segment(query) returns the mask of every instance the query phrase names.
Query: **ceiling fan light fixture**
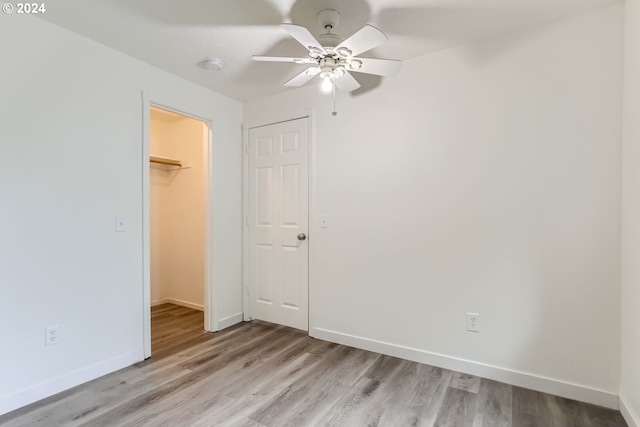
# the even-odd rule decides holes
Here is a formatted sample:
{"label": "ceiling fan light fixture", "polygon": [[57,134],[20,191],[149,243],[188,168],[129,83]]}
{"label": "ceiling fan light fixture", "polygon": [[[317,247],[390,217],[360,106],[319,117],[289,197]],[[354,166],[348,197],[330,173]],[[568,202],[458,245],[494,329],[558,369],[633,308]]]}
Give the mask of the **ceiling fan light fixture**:
{"label": "ceiling fan light fixture", "polygon": [[345,47],[341,47],[337,49],[336,49],[335,53],[341,58],[346,58],[344,59],[351,57],[352,53],[353,52],[349,49]]}
{"label": "ceiling fan light fixture", "polygon": [[327,76],[325,76],[322,81],[321,88],[323,92],[328,93],[332,91],[334,83],[333,82],[331,77]]}
{"label": "ceiling fan light fixture", "polygon": [[347,63],[346,67],[351,71],[359,70],[362,66],[362,61],[360,61],[356,59],[353,59]]}
{"label": "ceiling fan light fixture", "polygon": [[323,51],[316,47],[314,47],[310,46],[309,48],[308,46],[309,53],[309,57],[316,59],[322,58],[325,54]]}

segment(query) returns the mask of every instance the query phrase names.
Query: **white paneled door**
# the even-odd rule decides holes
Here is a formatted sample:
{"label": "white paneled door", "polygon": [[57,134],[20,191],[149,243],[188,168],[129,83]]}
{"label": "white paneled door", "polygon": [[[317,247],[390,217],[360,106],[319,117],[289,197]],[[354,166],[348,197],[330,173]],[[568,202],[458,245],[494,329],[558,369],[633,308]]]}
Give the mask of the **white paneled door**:
{"label": "white paneled door", "polygon": [[301,329],[308,330],[308,183],[309,122],[307,117],[290,121],[250,129],[248,150],[249,180],[249,203],[248,207],[249,237],[249,305],[250,317]]}

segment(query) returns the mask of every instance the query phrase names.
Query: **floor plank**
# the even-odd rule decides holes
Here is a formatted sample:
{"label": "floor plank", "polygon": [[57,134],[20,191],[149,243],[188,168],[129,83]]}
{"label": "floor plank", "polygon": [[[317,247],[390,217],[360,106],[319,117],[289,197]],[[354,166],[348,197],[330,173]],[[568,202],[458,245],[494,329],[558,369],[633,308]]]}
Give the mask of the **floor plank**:
{"label": "floor plank", "polygon": [[512,386],[483,378],[480,383],[478,395],[477,415],[474,422],[473,427],[507,427],[512,426]]}
{"label": "floor plank", "polygon": [[152,358],[43,400],[0,417],[0,425],[40,427],[61,426],[236,426],[259,427],[295,426],[380,426],[545,427],[627,427],[619,412],[486,379],[310,338],[305,332],[260,321],[240,324],[217,333],[204,333],[202,312],[170,304],[152,307]]}
{"label": "floor plank", "polygon": [[450,387],[469,392],[474,393],[479,393],[481,378],[476,376],[471,375],[457,372],[453,372],[451,378]]}
{"label": "floor plank", "polygon": [[479,397],[478,395],[467,391],[456,388],[450,387],[446,391],[440,410],[434,424],[434,427],[458,427],[473,426],[476,417]]}

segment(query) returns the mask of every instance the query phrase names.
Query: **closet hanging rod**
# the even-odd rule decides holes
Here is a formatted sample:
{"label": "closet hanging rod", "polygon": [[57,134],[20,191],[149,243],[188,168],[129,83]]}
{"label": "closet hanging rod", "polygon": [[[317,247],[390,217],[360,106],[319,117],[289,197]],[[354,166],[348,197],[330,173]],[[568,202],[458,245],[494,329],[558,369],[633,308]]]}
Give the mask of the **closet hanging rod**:
{"label": "closet hanging rod", "polygon": [[150,162],[165,165],[171,166],[182,167],[182,162],[179,160],[177,160],[166,158],[154,156],[150,156]]}

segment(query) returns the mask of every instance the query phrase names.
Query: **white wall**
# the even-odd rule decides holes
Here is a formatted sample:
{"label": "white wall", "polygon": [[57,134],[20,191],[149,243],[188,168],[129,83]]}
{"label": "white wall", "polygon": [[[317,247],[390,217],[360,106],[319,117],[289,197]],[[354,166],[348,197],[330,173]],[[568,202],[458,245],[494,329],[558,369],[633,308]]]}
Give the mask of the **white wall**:
{"label": "white wall", "polygon": [[[0,91],[0,193],[0,223],[4,224],[0,232],[0,323],[3,335],[0,356],[0,413],[140,360],[143,354],[142,155],[142,90],[153,101],[214,120],[214,180],[213,189],[214,217],[213,279],[219,286],[215,316],[222,318],[242,312],[241,275],[241,139],[242,105],[36,18],[13,14],[1,16],[0,39],[12,41],[3,46]],[[60,326],[60,345],[44,347],[44,328],[53,325]],[[114,233],[116,214],[127,218],[127,232]]]}
{"label": "white wall", "polygon": [[204,122],[188,118],[168,123],[151,118],[150,123],[150,151],[152,155],[177,159],[187,163],[188,168],[178,169],[157,168],[151,163],[150,176],[151,264],[151,303],[166,302],[174,302],[203,310],[204,300],[205,272],[206,208],[205,180],[207,175],[205,161],[207,142],[207,128]]}
{"label": "white wall", "polygon": [[625,0],[625,33],[624,100],[623,154],[622,253],[622,355],[621,398],[622,410],[630,427],[640,426],[640,352],[640,323],[637,316],[640,311],[640,195],[638,191],[640,187],[640,10],[640,0]]}
{"label": "white wall", "polygon": [[[617,405],[620,351],[620,213],[622,50],[622,5],[610,6],[541,27],[497,36],[474,44],[406,61],[398,77],[385,79],[379,88],[355,97],[338,96],[338,115],[333,117],[330,97],[320,95],[318,86],[307,87],[245,104],[245,121],[251,126],[303,115],[311,108],[315,110],[314,197],[310,234],[311,254],[311,328],[316,336],[464,370],[613,407]],[[483,331],[477,334],[465,331],[465,312],[480,312]],[[328,215],[330,227],[322,230],[318,224],[320,214]]]}

